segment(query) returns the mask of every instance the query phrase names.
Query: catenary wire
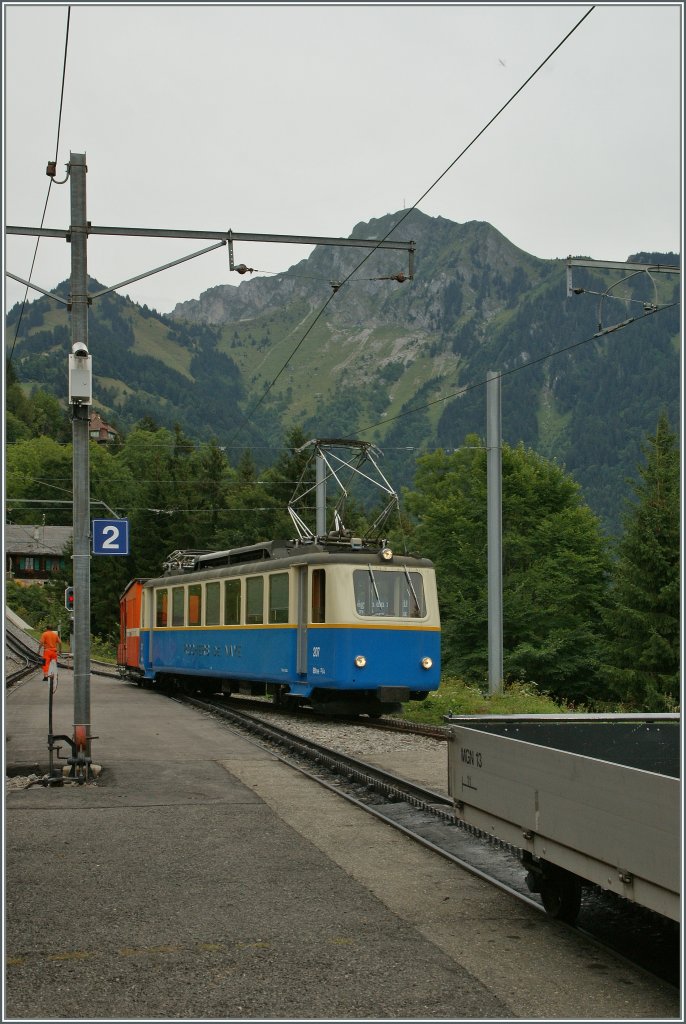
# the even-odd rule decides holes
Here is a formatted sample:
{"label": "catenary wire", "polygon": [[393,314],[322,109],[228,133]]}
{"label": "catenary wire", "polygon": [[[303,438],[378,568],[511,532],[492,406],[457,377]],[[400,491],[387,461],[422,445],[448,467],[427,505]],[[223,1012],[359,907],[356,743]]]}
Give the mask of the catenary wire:
{"label": "catenary wire", "polygon": [[[498,374],[501,379],[507,377],[557,356],[574,350],[599,339],[610,333],[616,333],[650,316],[680,304],[672,303],[644,313],[643,316],[633,317],[623,323],[596,333],[589,337],[551,351]],[[367,431],[413,414],[456,397],[461,396],[471,391],[484,386],[488,383],[485,379],[465,386],[442,397],[412,408],[393,416],[361,428],[361,432]]]}
{"label": "catenary wire", "polygon": [[[66,73],[71,7],[67,8],[67,18],[60,98],[58,117],[57,134],[55,148],[55,164],[58,157]],[[29,286],[27,284],[17,323],[11,350],[8,359],[8,366],[11,365],[16,344],[28,297]],[[40,227],[43,228],[53,182],[52,176],[49,181]],[[28,279],[31,282],[40,240],[40,235],[36,241]]]}
{"label": "catenary wire", "polygon": [[[396,230],[419,204],[439,183],[526,87],[556,53],[577,30],[595,8],[594,4],[581,18],[473,138],[435,180],[377,243],[375,247],[354,267],[327,299],[281,368],[272,380],[265,388],[263,393],[243,419],[253,416],[299,350],[306,339],[319,321],[341,287],[348,282],[377,250],[382,243]],[[243,428],[239,426],[234,437]]]}

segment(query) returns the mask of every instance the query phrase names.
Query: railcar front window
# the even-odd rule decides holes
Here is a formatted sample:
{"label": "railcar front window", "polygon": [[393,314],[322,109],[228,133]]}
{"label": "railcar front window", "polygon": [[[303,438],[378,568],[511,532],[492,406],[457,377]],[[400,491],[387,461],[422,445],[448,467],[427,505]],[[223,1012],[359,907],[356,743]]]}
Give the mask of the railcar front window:
{"label": "railcar front window", "polygon": [[367,569],[356,569],[353,574],[355,603],[358,614],[368,617],[386,617],[423,618],[426,614],[423,581],[420,573],[400,570],[380,570],[368,565]]}

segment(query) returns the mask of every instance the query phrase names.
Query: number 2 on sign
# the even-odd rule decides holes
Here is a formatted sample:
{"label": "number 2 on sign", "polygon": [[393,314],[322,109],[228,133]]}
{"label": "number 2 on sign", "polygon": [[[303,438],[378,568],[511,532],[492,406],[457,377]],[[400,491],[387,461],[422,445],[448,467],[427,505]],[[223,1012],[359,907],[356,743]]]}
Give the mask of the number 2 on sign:
{"label": "number 2 on sign", "polygon": [[105,527],[102,532],[103,536],[108,538],[102,541],[102,548],[107,550],[118,549],[119,543],[120,532],[119,528],[113,525]]}

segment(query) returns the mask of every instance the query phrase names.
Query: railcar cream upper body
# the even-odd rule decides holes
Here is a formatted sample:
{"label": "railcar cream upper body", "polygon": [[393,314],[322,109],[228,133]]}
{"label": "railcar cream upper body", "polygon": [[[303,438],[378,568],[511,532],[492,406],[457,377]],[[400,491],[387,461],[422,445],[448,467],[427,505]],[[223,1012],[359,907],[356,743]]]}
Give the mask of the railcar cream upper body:
{"label": "railcar cream upper body", "polygon": [[146,582],[142,626],[155,629],[201,629],[295,627],[299,619],[298,606],[302,575],[305,570],[310,597],[307,618],[311,625],[335,628],[440,630],[434,570],[429,560],[398,556],[390,566],[374,564],[368,558],[351,559],[350,555],[313,553],[297,556],[159,577]]}

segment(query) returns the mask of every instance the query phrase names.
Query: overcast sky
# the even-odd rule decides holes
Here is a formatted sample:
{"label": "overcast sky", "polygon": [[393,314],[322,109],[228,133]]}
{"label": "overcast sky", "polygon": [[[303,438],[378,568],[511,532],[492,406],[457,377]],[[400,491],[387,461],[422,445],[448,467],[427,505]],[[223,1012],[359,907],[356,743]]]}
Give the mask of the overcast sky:
{"label": "overcast sky", "polygon": [[[348,237],[357,223],[412,207],[588,11],[589,16],[473,146],[418,205],[424,213],[458,222],[487,221],[524,251],[545,259],[575,254],[622,261],[636,251],[681,251],[681,196],[682,4],[521,5],[405,4],[193,5],[71,5],[59,147],[56,154],[68,6],[4,3],[5,224],[38,227],[48,191],[47,162],[57,155],[58,179],[63,179],[70,152],[87,154],[87,218],[95,225]],[[88,246],[88,272],[107,286],[186,255],[209,243],[91,236]],[[215,285],[242,280],[230,272],[224,248],[125,288],[121,292],[163,312]],[[235,259],[267,273],[283,270],[309,255],[308,247],[236,243]],[[62,240],[42,239],[33,273],[35,283],[48,290],[70,276],[70,247]],[[36,239],[6,236],[6,270],[28,279]],[[70,220],[68,184],[51,188],[45,226],[66,229]],[[6,278],[7,306],[23,298],[24,287]]]}

